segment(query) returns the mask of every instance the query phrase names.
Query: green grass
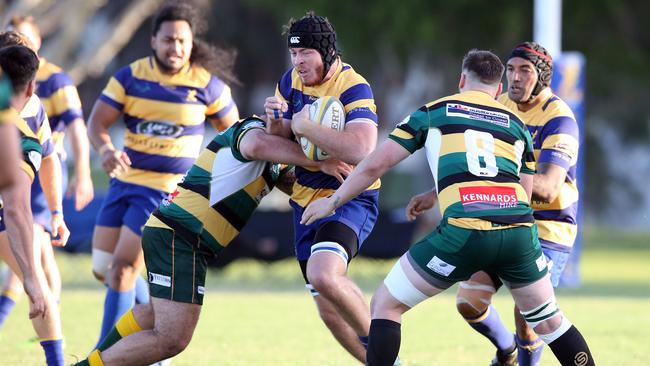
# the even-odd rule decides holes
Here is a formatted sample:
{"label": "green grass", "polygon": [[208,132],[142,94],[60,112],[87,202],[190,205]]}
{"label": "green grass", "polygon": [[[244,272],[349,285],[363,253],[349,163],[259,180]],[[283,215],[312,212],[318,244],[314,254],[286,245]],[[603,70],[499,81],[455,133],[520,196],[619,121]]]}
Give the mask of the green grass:
{"label": "green grass", "polygon": [[[352,365],[355,361],[339,347],[319,320],[313,302],[303,286],[297,263],[290,261],[267,264],[251,261],[241,261],[209,276],[203,312],[193,340],[185,352],[175,358],[173,365]],[[587,232],[582,266],[583,284],[579,289],[561,289],[558,296],[561,307],[586,337],[599,365],[649,365],[650,361],[647,345],[650,335],[650,250],[646,234],[629,234],[595,229]],[[454,298],[455,288],[422,304],[404,317],[401,357],[405,365],[486,365],[493,352],[490,344],[466,325],[455,312]],[[58,259],[64,278],[64,290],[62,300],[63,325],[66,338],[66,360],[73,361],[75,356],[84,356],[95,343],[99,328],[103,303],[103,289],[90,278],[90,257],[58,255]],[[33,331],[26,317],[27,303],[22,299],[0,333],[0,365],[42,365],[42,354],[37,343],[32,341]],[[369,296],[389,269],[394,262],[356,259],[351,267],[351,274]],[[505,291],[496,297],[495,302],[505,320],[512,326],[511,313],[512,302]],[[558,365],[547,348],[541,366]]]}

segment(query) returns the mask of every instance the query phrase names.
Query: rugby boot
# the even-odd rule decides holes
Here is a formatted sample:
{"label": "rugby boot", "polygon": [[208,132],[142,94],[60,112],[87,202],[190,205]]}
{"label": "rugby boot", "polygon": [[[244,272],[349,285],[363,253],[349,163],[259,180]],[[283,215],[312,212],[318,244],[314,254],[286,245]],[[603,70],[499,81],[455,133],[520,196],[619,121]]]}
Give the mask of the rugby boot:
{"label": "rugby boot", "polygon": [[517,351],[516,346],[513,351],[509,353],[505,353],[503,352],[497,351],[495,357],[488,366],[518,366]]}

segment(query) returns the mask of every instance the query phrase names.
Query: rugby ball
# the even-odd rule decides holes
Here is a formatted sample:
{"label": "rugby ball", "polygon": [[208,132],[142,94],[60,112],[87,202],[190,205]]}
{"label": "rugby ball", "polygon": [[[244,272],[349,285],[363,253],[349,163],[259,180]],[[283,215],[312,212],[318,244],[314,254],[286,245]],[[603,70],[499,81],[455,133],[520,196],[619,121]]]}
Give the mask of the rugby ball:
{"label": "rugby ball", "polygon": [[[319,98],[309,106],[309,117],[312,122],[317,123],[324,127],[341,132],[344,128],[345,124],[345,110],[343,105],[336,97],[328,96],[324,96]],[[300,137],[300,144],[303,152],[310,160],[321,161],[329,158],[329,154],[315,145],[305,137]]]}

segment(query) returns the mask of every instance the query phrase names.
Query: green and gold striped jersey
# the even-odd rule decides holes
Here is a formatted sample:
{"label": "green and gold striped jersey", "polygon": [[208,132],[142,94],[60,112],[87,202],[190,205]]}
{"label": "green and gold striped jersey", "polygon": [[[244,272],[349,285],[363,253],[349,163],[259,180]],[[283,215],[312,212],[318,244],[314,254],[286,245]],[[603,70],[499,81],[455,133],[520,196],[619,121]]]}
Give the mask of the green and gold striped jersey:
{"label": "green and gold striped jersey", "polygon": [[214,138],[199,156],[175,191],[168,196],[151,216],[145,226],[170,228],[174,230],[186,240],[215,254],[228,245],[239,233],[259,204],[262,198],[270,192],[282,174],[280,165],[262,161],[250,161],[241,154],[239,147],[242,137],[248,132],[254,129],[265,129],[265,122],[255,117],[241,120]]}
{"label": "green and gold striped jersey", "polygon": [[412,153],[424,146],[435,182],[441,214],[448,222],[460,227],[482,230],[498,229],[514,225],[531,225],[534,221],[528,198],[519,178],[519,173],[534,174],[534,157],[531,137],[524,124],[518,116],[484,92],[469,91],[439,99],[420,108],[398,124],[389,137]]}

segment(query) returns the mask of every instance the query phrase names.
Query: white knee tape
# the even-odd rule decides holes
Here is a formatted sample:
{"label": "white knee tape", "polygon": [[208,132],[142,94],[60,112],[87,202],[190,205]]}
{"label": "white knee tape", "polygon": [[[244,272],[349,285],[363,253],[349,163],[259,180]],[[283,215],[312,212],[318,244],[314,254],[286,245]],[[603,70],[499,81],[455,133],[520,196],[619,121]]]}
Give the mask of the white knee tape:
{"label": "white knee tape", "polygon": [[549,344],[560,337],[561,336],[567,331],[568,331],[572,324],[567,318],[563,317],[562,322],[558,328],[554,331],[548,334],[538,334],[539,338],[543,340],[546,344]]}
{"label": "white knee tape", "polygon": [[558,307],[554,296],[552,296],[541,305],[533,309],[526,311],[520,311],[520,312],[529,326],[534,329],[536,326],[561,312]]}
{"label": "white knee tape", "polygon": [[314,244],[311,248],[311,255],[318,253],[323,253],[328,252],[336,255],[341,258],[344,262],[347,268],[349,258],[347,253],[344,247],[337,243],[329,241],[330,242],[322,242]]}
{"label": "white knee tape", "polygon": [[398,260],[384,280],[385,285],[393,297],[402,303],[412,308],[429,297],[417,289],[410,281],[403,270],[399,261]]}
{"label": "white knee tape", "polygon": [[98,249],[92,249],[92,268],[93,272],[104,277],[105,278],[107,276],[108,270],[113,258],[113,253],[112,253]]}

